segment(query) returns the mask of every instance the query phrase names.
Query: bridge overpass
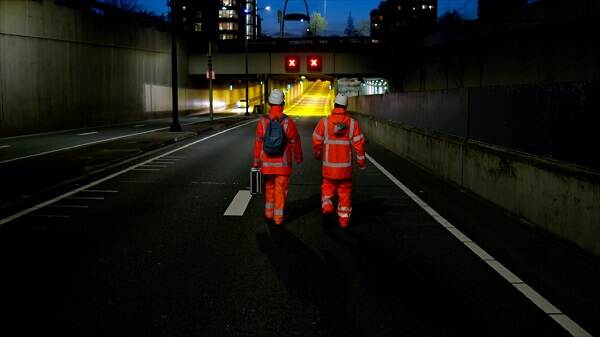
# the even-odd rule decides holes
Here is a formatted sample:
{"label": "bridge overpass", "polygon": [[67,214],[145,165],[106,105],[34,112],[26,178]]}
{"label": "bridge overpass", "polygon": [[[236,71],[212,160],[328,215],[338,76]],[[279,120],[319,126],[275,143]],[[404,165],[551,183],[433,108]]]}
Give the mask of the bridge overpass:
{"label": "bridge overpass", "polygon": [[[385,73],[383,58],[376,53],[370,52],[312,52],[308,51],[296,52],[252,52],[248,54],[248,74],[253,75],[271,75],[296,76],[303,75],[317,77],[321,76],[330,77],[338,77],[354,75],[377,76]],[[245,75],[245,53],[217,53],[212,56],[214,70],[217,76]],[[208,56],[204,54],[191,54],[189,60],[189,66],[188,70],[190,75],[205,75],[208,70]],[[299,67],[294,71],[286,70],[286,62],[292,58],[297,58]],[[314,70],[309,68],[311,58],[319,59],[322,63],[320,69]]]}

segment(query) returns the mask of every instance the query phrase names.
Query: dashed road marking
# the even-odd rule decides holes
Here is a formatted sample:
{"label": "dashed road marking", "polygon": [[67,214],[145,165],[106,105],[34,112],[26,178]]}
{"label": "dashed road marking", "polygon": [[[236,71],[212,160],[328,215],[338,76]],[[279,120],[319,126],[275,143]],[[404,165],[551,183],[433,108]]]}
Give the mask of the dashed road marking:
{"label": "dashed road marking", "polygon": [[2,149],[11,147],[11,145],[0,145],[0,149]]}
{"label": "dashed road marking", "polygon": [[84,136],[98,134],[99,132],[97,131],[93,131],[95,132],[90,132],[78,134],[78,136]]}
{"label": "dashed road marking", "polygon": [[66,197],[66,199],[77,200],[103,200],[106,198],[102,197],[86,197],[72,196],[70,197]]}
{"label": "dashed road marking", "polygon": [[[0,164],[2,164],[20,160],[44,155],[63,151],[77,148],[100,143],[108,142],[114,140],[150,133],[169,129],[171,127],[162,127],[164,128],[159,128],[120,136],[94,141],[67,147],[42,152],[24,156],[9,159],[1,161],[0,160]],[[214,118],[214,120],[218,120],[231,118],[236,116],[226,116],[224,117]],[[196,121],[190,123],[184,124],[181,126],[196,124],[203,121]]]}
{"label": "dashed road marking", "polygon": [[86,209],[89,207],[86,205],[66,205],[61,204],[57,205],[50,205],[47,207],[56,208],[69,208],[82,209]]}
{"label": "dashed road marking", "polygon": [[243,216],[248,205],[252,197],[249,190],[240,190],[236,195],[223,215],[228,216]]}
{"label": "dashed road marking", "polygon": [[152,164],[148,164],[141,166],[144,168],[166,168],[169,166],[164,165]]}
{"label": "dashed road marking", "polygon": [[140,124],[138,125],[134,125],[133,128],[137,128],[145,126],[145,124]]}
{"label": "dashed road marking", "polygon": [[149,159],[141,163],[134,165],[95,181],[54,198],[46,201],[2,219],[0,219],[0,226],[24,216],[42,208],[53,204],[65,198],[76,194],[83,191],[88,192],[96,192],[99,190],[92,190],[91,188],[135,169],[143,165],[158,159],[169,156],[174,153],[223,134],[229,132],[256,122],[256,120],[252,120],[247,122],[224,130],[203,138],[176,148],[165,153]]}
{"label": "dashed road marking", "polygon": [[475,254],[533,303],[574,337],[592,337],[589,333],[557,308],[540,294],[524,282],[507,268],[473,242],[465,235],[445,219],[400,181],[368,154],[366,154],[367,159],[380,171],[401,190],[440,224]]}
{"label": "dashed road marking", "polygon": [[86,189],[79,191],[81,192],[98,193],[118,193],[118,191],[116,190],[97,190]]}

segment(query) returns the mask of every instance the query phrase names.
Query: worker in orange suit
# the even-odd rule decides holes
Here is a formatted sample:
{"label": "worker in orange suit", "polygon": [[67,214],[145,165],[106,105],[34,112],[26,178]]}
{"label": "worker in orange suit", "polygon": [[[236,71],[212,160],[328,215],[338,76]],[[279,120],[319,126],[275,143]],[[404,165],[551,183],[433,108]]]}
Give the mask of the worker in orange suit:
{"label": "worker in orange suit", "polygon": [[260,168],[263,174],[265,203],[265,218],[268,222],[272,222],[276,225],[282,225],[284,221],[284,213],[288,190],[289,179],[292,172],[292,156],[299,165],[303,160],[303,156],[300,138],[294,121],[283,113],[285,102],[284,92],[276,88],[271,93],[268,99],[270,106],[269,115],[261,117],[257,124],[253,167]]}
{"label": "worker in orange suit", "polygon": [[348,97],[343,95],[336,95],[334,108],[330,116],[321,119],[314,130],[312,137],[313,154],[317,160],[322,160],[322,214],[327,215],[334,213],[333,197],[337,194],[338,198],[337,216],[340,227],[345,228],[349,225],[352,212],[351,194],[352,190],[352,148],[354,150],[359,168],[364,171],[366,163],[364,144],[365,139],[356,120],[347,115]]}

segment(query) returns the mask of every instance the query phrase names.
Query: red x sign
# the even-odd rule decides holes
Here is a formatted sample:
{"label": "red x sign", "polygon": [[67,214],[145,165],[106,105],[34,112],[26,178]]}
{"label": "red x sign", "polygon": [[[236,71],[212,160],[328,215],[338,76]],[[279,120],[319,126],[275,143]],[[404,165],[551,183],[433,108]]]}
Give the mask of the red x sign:
{"label": "red x sign", "polygon": [[312,56],[308,57],[307,68],[308,72],[322,72],[322,56],[314,55],[316,56]]}
{"label": "red x sign", "polygon": [[285,59],[285,66],[286,72],[299,72],[300,70],[300,57],[298,56],[286,56]]}

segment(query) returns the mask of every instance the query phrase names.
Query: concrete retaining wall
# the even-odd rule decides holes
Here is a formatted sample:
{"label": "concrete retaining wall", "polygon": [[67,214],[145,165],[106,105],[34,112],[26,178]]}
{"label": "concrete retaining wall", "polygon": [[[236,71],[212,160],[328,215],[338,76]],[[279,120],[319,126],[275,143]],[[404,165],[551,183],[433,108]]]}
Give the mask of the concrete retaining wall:
{"label": "concrete retaining wall", "polygon": [[600,170],[600,156],[589,155],[593,152],[590,145],[597,142],[596,129],[600,122],[600,80],[591,82],[571,82],[541,85],[499,86],[476,88],[467,88],[417,92],[395,93],[383,95],[351,97],[349,101],[351,111],[360,111],[368,115],[442,133],[449,134],[507,148],[589,167]]}
{"label": "concrete retaining wall", "polygon": [[[20,1],[0,0],[0,137],[124,122],[144,119],[168,112],[171,108],[171,72],[170,34],[151,27],[143,27],[133,20],[111,18],[57,5],[51,0],[24,0]],[[182,46],[179,53],[180,110],[194,109],[194,102],[201,93],[189,87],[187,54]]]}
{"label": "concrete retaining wall", "polygon": [[355,113],[368,139],[385,147],[404,158],[416,164],[435,175],[474,193],[560,238],[570,241],[585,250],[600,257],[600,173],[549,159],[542,158],[452,136],[444,135],[361,114]]}

